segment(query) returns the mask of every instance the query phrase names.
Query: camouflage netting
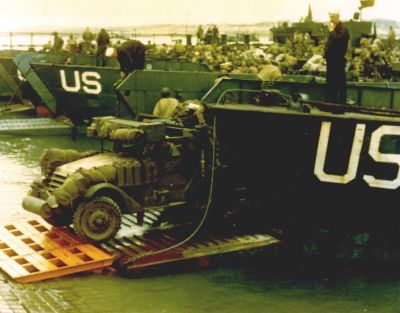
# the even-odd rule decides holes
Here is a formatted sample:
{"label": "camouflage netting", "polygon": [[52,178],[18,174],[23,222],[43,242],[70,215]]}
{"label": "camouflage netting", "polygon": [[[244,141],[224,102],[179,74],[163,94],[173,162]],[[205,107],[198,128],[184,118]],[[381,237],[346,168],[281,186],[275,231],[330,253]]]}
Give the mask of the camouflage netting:
{"label": "camouflage netting", "polygon": [[62,205],[67,206],[71,205],[72,201],[79,197],[82,193],[83,195],[89,187],[95,184],[105,182],[114,182],[116,179],[116,168],[112,165],[106,165],[91,169],[80,169],[68,177],[62,186],[55,189],[53,193],[58,203]]}
{"label": "camouflage netting", "polygon": [[40,159],[40,163],[41,169],[43,175],[48,176],[52,174],[57,167],[67,163],[71,162],[87,157],[96,153],[92,151],[81,152],[74,150],[69,149],[65,150],[54,148],[53,149],[49,149],[44,152]]}

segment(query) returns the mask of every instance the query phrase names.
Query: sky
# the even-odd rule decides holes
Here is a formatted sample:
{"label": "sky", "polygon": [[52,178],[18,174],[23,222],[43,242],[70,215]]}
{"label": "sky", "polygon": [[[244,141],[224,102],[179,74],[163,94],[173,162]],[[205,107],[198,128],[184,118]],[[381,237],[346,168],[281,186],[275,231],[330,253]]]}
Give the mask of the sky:
{"label": "sky", "polygon": [[[0,32],[18,31],[41,28],[52,30],[66,26],[91,27],[127,26],[157,24],[221,24],[225,23],[238,24],[248,24],[266,21],[298,21],[302,16],[306,16],[310,4],[312,8],[314,20],[323,21],[328,21],[327,11],[336,6],[340,9],[342,19],[350,19],[359,6],[359,0],[146,0],[0,0]],[[375,7],[363,9],[363,19],[378,18],[384,18],[400,21],[400,0],[375,0]]]}

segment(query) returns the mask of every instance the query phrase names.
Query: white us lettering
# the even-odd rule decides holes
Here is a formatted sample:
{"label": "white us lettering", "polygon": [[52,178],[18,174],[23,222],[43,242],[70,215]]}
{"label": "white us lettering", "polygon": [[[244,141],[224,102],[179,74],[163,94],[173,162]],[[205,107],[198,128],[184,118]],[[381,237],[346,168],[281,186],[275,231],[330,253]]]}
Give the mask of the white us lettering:
{"label": "white us lettering", "polygon": [[[328,144],[330,136],[331,122],[322,122],[314,170],[314,174],[323,182],[330,182],[340,184],[346,184],[355,179],[359,164],[360,156],[365,134],[365,124],[357,124],[354,136],[352,148],[349,162],[347,172],[345,175],[326,174],[324,170]],[[398,168],[397,177],[393,180],[376,179],[373,175],[364,175],[363,179],[370,187],[388,189],[397,189],[400,185],[400,155],[398,154],[383,153],[379,152],[380,143],[384,135],[400,136],[400,126],[382,125],[372,133],[369,149],[369,154],[373,160],[377,162],[397,164]]]}
{"label": "white us lettering", "polygon": [[325,173],[324,167],[326,158],[328,144],[330,136],[331,122],[322,122],[317,152],[315,165],[314,170],[315,175],[323,182],[329,182],[341,184],[346,184],[355,179],[357,171],[365,130],[365,124],[357,124],[355,133],[347,171],[346,175],[339,175],[329,174]]}
{"label": "white us lettering", "polygon": [[372,158],[377,162],[390,163],[394,163],[398,165],[398,171],[397,176],[393,181],[387,180],[383,180],[377,179],[373,176],[369,175],[364,175],[364,180],[372,187],[390,189],[397,189],[400,185],[400,155],[396,154],[385,154],[379,152],[379,148],[382,136],[387,135],[400,135],[400,127],[396,126],[383,125],[373,132],[371,138],[371,143],[369,149],[369,153]]}
{"label": "white us lettering", "polygon": [[84,72],[83,71],[81,80],[79,71],[74,71],[74,80],[73,84],[69,85],[67,83],[66,75],[65,70],[60,70],[60,74],[61,82],[62,87],[65,91],[75,93],[79,92],[82,89],[85,93],[92,94],[100,94],[102,91],[102,86],[99,81],[101,77],[99,73],[90,71]]}

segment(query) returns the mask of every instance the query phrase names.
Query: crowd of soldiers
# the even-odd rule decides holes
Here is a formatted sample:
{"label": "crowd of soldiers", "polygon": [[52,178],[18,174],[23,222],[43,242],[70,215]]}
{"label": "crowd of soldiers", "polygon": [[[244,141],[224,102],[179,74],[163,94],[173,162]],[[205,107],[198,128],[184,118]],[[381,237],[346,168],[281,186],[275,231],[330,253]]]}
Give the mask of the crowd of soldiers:
{"label": "crowd of soldiers", "polygon": [[[221,40],[218,29],[215,25],[205,32],[200,25],[197,31],[197,43],[193,45],[184,45],[181,40],[177,40],[174,44],[170,45],[165,44],[157,45],[149,42],[146,46],[146,57],[165,59],[176,59],[194,63],[202,63],[207,65],[211,71],[217,71],[227,74],[259,74],[265,66],[271,64],[279,68],[282,74],[310,74],[325,77],[326,65],[323,56],[325,41],[316,42],[308,33],[295,33],[292,39],[288,39],[285,44],[265,44],[257,43],[251,44],[235,42],[231,43]],[[392,63],[399,61],[400,52],[397,46],[395,31],[390,28],[386,39],[368,38],[362,38],[348,50],[346,71],[347,70],[348,80],[363,81],[374,81],[392,78],[390,69]],[[104,65],[105,48],[110,45],[110,37],[103,28],[97,36],[87,28],[79,41],[71,34],[66,43],[66,50],[72,53],[85,53],[96,54],[99,60],[98,65]],[[50,51],[58,52],[62,49],[64,43],[61,37],[55,32],[52,46],[46,48]]]}
{"label": "crowd of soldiers", "polygon": [[[211,71],[219,71],[238,74],[242,73],[251,74],[258,74],[266,64],[277,65],[283,74],[308,74],[324,76],[326,71],[326,65],[323,57],[325,43],[322,39],[317,45],[309,34],[295,33],[292,40],[288,39],[284,45],[274,43],[269,45],[257,44],[248,45],[243,43],[227,44],[208,44],[203,41],[193,46],[183,46],[181,42],[174,45],[149,45],[148,54],[167,59],[180,59],[195,63],[203,63],[208,65]],[[349,80],[364,81],[391,79],[391,64],[399,61],[400,51],[397,46],[394,32],[392,28],[386,40],[374,38],[361,38],[357,44],[349,49],[347,56],[347,74]]]}
{"label": "crowd of soldiers", "polygon": [[67,51],[71,53],[95,54],[97,49],[96,35],[89,30],[88,26],[83,33],[81,39],[77,39],[74,34],[70,34],[65,43],[64,40],[57,31],[53,32],[53,40],[44,45],[42,49],[43,52],[48,52],[59,53],[63,51]]}

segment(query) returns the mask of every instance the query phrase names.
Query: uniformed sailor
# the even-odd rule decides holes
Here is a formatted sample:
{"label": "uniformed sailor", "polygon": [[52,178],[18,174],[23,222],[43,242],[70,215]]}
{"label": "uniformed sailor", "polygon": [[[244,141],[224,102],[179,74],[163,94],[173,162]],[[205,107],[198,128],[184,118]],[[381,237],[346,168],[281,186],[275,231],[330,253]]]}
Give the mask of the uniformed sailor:
{"label": "uniformed sailor", "polygon": [[324,56],[326,60],[327,66],[326,81],[327,79],[327,102],[345,104],[347,95],[346,90],[346,78],[345,69],[346,61],[345,56],[347,51],[349,39],[349,33],[347,29],[340,20],[340,14],[338,9],[329,11],[330,21],[328,28],[329,28],[329,34],[327,43],[326,43]]}

